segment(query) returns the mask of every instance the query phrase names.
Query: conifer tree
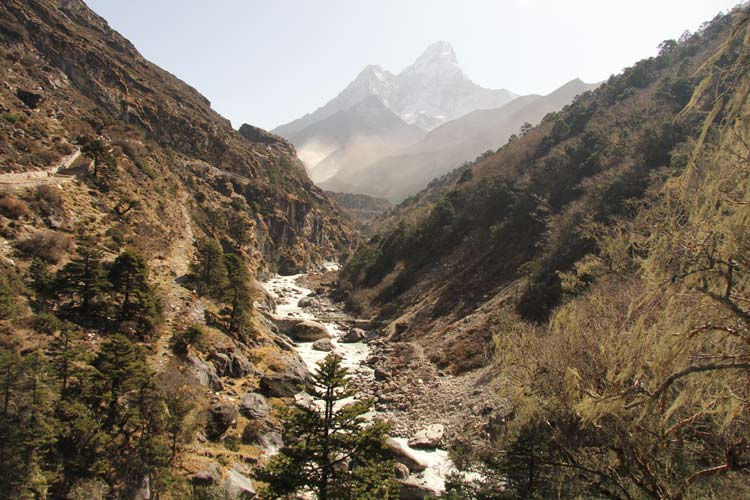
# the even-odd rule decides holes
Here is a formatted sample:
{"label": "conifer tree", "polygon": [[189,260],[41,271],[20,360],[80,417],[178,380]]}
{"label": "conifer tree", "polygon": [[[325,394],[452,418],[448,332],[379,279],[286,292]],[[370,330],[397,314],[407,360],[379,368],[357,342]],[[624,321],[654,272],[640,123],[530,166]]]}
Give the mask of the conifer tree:
{"label": "conifer tree", "polygon": [[229,307],[227,322],[227,328],[230,333],[243,335],[249,329],[250,314],[252,307],[252,298],[248,283],[250,278],[247,268],[242,258],[235,254],[225,254],[224,259],[225,267],[227,271],[228,278],[224,298]]}
{"label": "conifer tree", "polygon": [[285,446],[261,469],[256,472],[256,478],[269,485],[261,498],[290,498],[307,489],[314,491],[319,500],[358,500],[370,498],[389,499],[398,498],[398,489],[392,480],[393,464],[388,461],[383,445],[386,438],[387,426],[382,423],[368,424],[364,416],[372,408],[371,400],[355,400],[349,404],[345,401],[356,396],[356,390],[347,377],[348,373],[339,356],[330,353],[319,365],[318,370],[305,390],[318,401],[314,407],[288,409],[282,416]]}
{"label": "conifer tree", "polygon": [[192,267],[192,274],[200,293],[213,296],[219,296],[223,291],[227,281],[227,272],[224,264],[222,247],[215,239],[204,239],[199,243],[198,250],[198,260]]}
{"label": "conifer tree", "polygon": [[83,234],[77,241],[77,256],[64,266],[58,274],[58,281],[57,288],[60,293],[69,297],[74,304],[78,303],[78,307],[82,313],[89,314],[105,294],[109,287],[102,261],[102,251],[98,249],[94,238]]}
{"label": "conifer tree", "polygon": [[116,258],[109,270],[109,279],[112,284],[112,290],[119,298],[118,313],[119,321],[137,321],[144,329],[151,330],[158,312],[158,308],[152,287],[149,283],[149,270],[145,258],[139,253],[132,249],[127,249]]}

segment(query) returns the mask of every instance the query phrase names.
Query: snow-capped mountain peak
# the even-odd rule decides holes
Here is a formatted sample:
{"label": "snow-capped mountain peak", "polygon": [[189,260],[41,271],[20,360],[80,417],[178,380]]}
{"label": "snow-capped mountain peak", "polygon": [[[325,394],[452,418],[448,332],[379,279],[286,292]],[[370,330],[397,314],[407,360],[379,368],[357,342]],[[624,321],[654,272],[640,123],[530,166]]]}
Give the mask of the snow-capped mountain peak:
{"label": "snow-capped mountain peak", "polygon": [[418,57],[414,63],[403,70],[398,76],[418,75],[418,74],[436,77],[452,77],[459,76],[463,78],[468,79],[459,66],[456,54],[453,48],[448,42],[443,41],[439,41],[432,44]]}
{"label": "snow-capped mountain peak", "polygon": [[[339,111],[347,109],[370,96],[375,96],[389,109],[410,125],[416,125],[425,130],[430,130],[443,123],[478,109],[497,108],[517,96],[506,90],[492,90],[483,88],[471,81],[461,69],[454,49],[448,42],[439,41],[430,45],[416,60],[397,75],[377,65],[367,65],[340,94],[316,111],[290,123],[276,128],[274,132],[287,138],[294,143],[303,130]],[[299,150],[302,145],[296,144]]]}

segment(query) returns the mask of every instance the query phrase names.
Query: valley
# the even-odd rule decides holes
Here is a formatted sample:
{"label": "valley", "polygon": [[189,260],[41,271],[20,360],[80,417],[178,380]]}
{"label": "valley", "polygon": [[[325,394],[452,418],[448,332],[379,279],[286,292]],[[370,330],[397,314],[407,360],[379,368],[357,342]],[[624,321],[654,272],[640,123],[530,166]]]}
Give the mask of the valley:
{"label": "valley", "polygon": [[[466,75],[450,42],[435,41],[398,73],[370,64],[324,105],[270,131],[222,117],[199,91],[149,60],[82,0],[7,0],[0,5],[0,500],[509,500],[513,499],[706,500],[750,497],[750,121],[750,6],[730,7],[602,81],[555,76],[566,83],[545,95],[482,87]],[[248,90],[289,62],[276,57],[288,48],[247,29]],[[302,61],[277,82],[319,99],[325,91],[306,84]],[[190,64],[209,64],[234,54],[228,51],[190,54]],[[500,66],[497,46],[465,59]],[[261,110],[277,96],[242,93]],[[270,19],[289,6],[251,5]],[[352,66],[342,64],[335,81],[345,81]],[[267,20],[243,11],[258,29]],[[466,13],[477,6],[441,6]],[[119,14],[126,20],[142,11],[138,8]],[[317,21],[331,17],[323,7]]]}

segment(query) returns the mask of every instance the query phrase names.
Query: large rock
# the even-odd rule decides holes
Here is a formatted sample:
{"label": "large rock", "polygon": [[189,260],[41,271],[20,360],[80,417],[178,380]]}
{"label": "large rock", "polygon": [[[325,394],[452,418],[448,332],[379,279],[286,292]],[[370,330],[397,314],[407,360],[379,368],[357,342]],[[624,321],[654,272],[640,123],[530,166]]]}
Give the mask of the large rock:
{"label": "large rock", "polygon": [[28,108],[33,109],[37,108],[44,100],[44,96],[36,92],[31,91],[18,88],[16,92],[16,95]]}
{"label": "large rock", "polygon": [[298,301],[298,306],[302,308],[307,308],[316,306],[320,304],[319,300],[317,298],[309,296],[305,296],[307,297],[304,297]]}
{"label": "large rock", "polygon": [[233,468],[228,471],[227,477],[224,483],[224,489],[228,498],[233,500],[240,499],[252,498],[256,496],[256,492],[250,479],[234,468]]}
{"label": "large rock", "polygon": [[436,449],[444,437],[444,426],[440,424],[429,425],[428,427],[417,432],[408,443],[410,447],[417,449]]}
{"label": "large rock", "polygon": [[259,447],[268,453],[273,454],[284,446],[283,438],[280,432],[273,430],[268,430],[270,431],[263,432],[258,436],[257,440]]}
{"label": "large rock", "polygon": [[341,341],[345,343],[353,343],[365,341],[367,337],[367,333],[363,330],[359,328],[351,328],[343,337],[342,335]]}
{"label": "large rock", "polygon": [[312,346],[312,349],[318,351],[329,352],[333,351],[334,347],[330,339],[326,338],[315,341]]}
{"label": "large rock", "polygon": [[238,410],[234,405],[227,403],[220,403],[207,410],[207,418],[205,430],[206,436],[210,439],[217,439],[227,431],[231,426],[236,425],[236,421],[239,414]]}
{"label": "large rock", "polygon": [[300,392],[309,376],[309,372],[301,360],[295,356],[289,355],[284,358],[284,368],[278,372],[267,373],[260,378],[260,391],[267,396],[278,397],[291,397]]}
{"label": "large rock", "polygon": [[217,484],[219,484],[221,479],[221,467],[219,463],[211,461],[207,463],[204,468],[197,471],[190,476],[191,483],[195,485],[207,486]]}
{"label": "large rock", "polygon": [[424,500],[428,498],[433,498],[441,496],[441,492],[429,486],[417,483],[410,480],[397,480],[400,486],[399,497],[400,500]]}
{"label": "large rock", "polygon": [[264,419],[268,417],[270,409],[266,399],[263,395],[256,393],[247,393],[241,397],[239,410],[241,414],[251,419]]}
{"label": "large rock", "polygon": [[209,359],[215,367],[216,371],[219,376],[224,376],[232,378],[243,378],[249,375],[256,375],[257,373],[252,364],[245,355],[239,350],[235,348],[219,348],[214,350],[209,354]]}
{"label": "large rock", "polygon": [[393,456],[396,461],[401,463],[408,467],[411,472],[420,472],[426,470],[426,464],[422,463],[413,453],[393,438],[388,438],[385,443],[385,447]]}
{"label": "large rock", "polygon": [[289,335],[295,340],[303,342],[312,342],[321,339],[331,337],[325,326],[317,322],[309,320],[303,320],[292,326],[289,331]]}
{"label": "large rock", "polygon": [[190,368],[192,373],[201,384],[208,387],[214,391],[219,391],[223,390],[223,384],[216,371],[215,367],[212,365],[204,362],[195,356],[188,357],[187,363]]}

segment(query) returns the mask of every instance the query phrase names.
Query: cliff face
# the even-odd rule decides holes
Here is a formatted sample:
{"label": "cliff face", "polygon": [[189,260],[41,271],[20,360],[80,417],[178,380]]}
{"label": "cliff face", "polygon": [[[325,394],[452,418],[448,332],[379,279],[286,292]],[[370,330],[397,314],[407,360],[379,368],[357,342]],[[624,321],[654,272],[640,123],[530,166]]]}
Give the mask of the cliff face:
{"label": "cliff face", "polygon": [[[0,26],[5,84],[1,92],[6,113],[23,113],[52,139],[74,144],[81,135],[98,136],[116,140],[113,128],[126,129],[152,154],[130,160],[148,161],[165,154],[158,166],[179,177],[188,191],[202,190],[191,177],[201,176],[201,180],[218,189],[217,195],[229,198],[242,197],[248,203],[243,213],[255,227],[255,246],[266,263],[291,271],[326,257],[330,258],[348,245],[348,233],[329,198],[310,182],[291,145],[284,140],[248,125],[240,133],[232,129],[229,122],[211,109],[209,101],[187,84],[143,58],[131,43],[110,28],[106,22],[77,0],[11,1],[3,2]],[[25,159],[16,146],[0,152],[0,162],[16,171],[27,170],[35,165],[32,155]],[[35,109],[28,109],[15,95],[19,89],[41,95],[42,103]],[[209,204],[218,200],[211,191],[205,191]]]}

